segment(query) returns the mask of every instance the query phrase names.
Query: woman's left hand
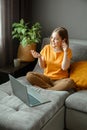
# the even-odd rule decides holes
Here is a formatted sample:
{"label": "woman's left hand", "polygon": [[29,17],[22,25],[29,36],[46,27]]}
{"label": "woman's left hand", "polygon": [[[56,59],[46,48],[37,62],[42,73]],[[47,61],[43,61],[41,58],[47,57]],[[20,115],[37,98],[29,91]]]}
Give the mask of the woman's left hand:
{"label": "woman's left hand", "polygon": [[66,52],[68,48],[68,46],[64,40],[62,43],[62,45],[63,51]]}

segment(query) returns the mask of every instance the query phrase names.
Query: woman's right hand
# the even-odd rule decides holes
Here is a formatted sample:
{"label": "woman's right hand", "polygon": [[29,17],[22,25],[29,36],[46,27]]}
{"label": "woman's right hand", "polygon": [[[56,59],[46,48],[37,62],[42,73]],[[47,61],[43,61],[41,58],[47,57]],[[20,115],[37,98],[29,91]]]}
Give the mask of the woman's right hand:
{"label": "woman's right hand", "polygon": [[41,56],[42,55],[34,50],[32,50],[30,51],[33,57],[36,58],[40,58]]}

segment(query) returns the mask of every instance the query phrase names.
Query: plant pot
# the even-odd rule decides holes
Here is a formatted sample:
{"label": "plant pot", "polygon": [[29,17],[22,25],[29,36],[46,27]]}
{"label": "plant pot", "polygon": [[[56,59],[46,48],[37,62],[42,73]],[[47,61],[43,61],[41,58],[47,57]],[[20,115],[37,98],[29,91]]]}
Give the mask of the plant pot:
{"label": "plant pot", "polygon": [[20,44],[18,48],[18,52],[17,57],[21,60],[19,61],[25,62],[29,62],[34,61],[35,58],[33,57],[30,51],[31,50],[36,50],[36,45],[37,44],[33,43],[31,44],[30,44],[24,47]]}

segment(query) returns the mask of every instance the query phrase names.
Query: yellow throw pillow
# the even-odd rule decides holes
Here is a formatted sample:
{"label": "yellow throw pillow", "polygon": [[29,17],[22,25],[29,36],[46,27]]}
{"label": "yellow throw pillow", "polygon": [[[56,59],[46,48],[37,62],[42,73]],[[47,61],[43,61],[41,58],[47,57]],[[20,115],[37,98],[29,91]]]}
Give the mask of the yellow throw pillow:
{"label": "yellow throw pillow", "polygon": [[73,79],[76,84],[76,89],[79,90],[83,89],[87,89],[87,61],[81,61],[79,62],[75,62],[71,64],[70,73],[70,78]]}

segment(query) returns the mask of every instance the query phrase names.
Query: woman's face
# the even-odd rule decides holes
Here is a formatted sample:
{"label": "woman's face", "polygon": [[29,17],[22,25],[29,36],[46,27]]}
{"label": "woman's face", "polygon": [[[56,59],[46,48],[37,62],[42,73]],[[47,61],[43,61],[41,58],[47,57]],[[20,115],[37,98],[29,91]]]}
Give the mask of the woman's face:
{"label": "woman's face", "polygon": [[56,49],[57,48],[61,48],[62,44],[62,39],[57,32],[53,32],[50,39],[51,44],[52,48]]}

